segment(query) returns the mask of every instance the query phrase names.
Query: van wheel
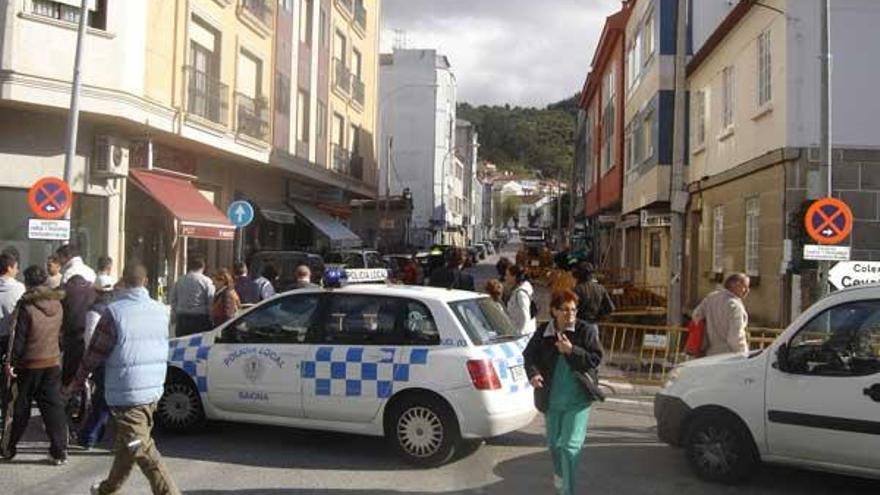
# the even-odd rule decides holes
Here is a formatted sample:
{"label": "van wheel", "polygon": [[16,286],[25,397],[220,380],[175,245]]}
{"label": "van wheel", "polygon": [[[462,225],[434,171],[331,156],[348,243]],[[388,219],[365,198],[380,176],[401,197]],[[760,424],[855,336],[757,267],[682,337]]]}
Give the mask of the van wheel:
{"label": "van wheel", "polygon": [[728,415],[715,412],[702,413],[694,419],[687,431],[685,442],[686,456],[692,468],[698,476],[705,480],[730,484],[744,481],[753,474],[760,460],[750,432],[736,419]]}
{"label": "van wheel", "polygon": [[385,427],[386,437],[396,451],[408,462],[423,467],[437,467],[449,462],[453,457],[461,441],[458,423],[453,412],[447,404],[440,399],[426,394],[420,394],[403,398],[392,404]]}
{"label": "van wheel", "polygon": [[158,403],[155,415],[156,424],[164,429],[179,433],[196,430],[205,424],[204,411],[198,391],[190,380],[176,375],[171,375],[166,383],[163,395]]}

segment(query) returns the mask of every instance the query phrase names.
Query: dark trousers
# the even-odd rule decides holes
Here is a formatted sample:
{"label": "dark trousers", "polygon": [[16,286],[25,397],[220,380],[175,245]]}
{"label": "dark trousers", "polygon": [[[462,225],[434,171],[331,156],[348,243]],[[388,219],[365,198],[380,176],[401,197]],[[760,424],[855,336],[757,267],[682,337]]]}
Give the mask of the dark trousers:
{"label": "dark trousers", "polygon": [[12,403],[13,419],[11,431],[4,435],[3,439],[2,452],[14,455],[16,446],[27,429],[31,414],[31,403],[36,400],[50,443],[50,453],[53,458],[65,458],[67,449],[67,425],[63,402],[60,395],[61,381],[61,371],[59,367],[54,367],[43,369],[16,369],[17,376],[12,385]]}
{"label": "dark trousers", "polygon": [[62,344],[62,382],[65,386],[73,379],[84,356],[85,348],[85,343],[83,338],[74,338],[64,338]]}
{"label": "dark trousers", "polygon": [[104,433],[111,416],[110,410],[106,402],[104,388],[104,368],[102,367],[93,372],[92,378],[95,386],[92,396],[91,406],[87,418],[80,431],[78,437],[81,444],[89,446],[93,446],[103,439]]}
{"label": "dark trousers", "polygon": [[[8,396],[7,385],[7,377],[0,371],[0,432],[4,429],[7,407]],[[0,338],[0,369],[1,371],[5,363],[9,339],[6,335]]]}
{"label": "dark trousers", "polygon": [[179,337],[208,331],[212,329],[214,325],[209,315],[205,314],[198,315],[194,314],[177,314],[176,321],[175,336]]}

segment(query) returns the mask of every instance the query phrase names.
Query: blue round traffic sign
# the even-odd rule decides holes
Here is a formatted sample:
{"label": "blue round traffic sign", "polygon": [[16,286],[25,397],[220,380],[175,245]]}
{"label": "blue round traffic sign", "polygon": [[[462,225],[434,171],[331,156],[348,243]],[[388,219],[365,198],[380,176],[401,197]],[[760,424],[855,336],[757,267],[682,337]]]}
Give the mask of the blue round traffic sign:
{"label": "blue round traffic sign", "polygon": [[253,207],[248,201],[236,201],[231,203],[227,211],[227,215],[232,224],[239,228],[247,226],[254,220],[255,212]]}

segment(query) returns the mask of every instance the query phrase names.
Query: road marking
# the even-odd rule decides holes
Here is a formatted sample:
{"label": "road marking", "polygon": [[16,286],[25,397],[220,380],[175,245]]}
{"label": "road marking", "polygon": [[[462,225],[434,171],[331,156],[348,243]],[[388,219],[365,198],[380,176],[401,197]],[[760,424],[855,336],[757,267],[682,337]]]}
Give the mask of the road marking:
{"label": "road marking", "polygon": [[614,403],[634,405],[652,405],[652,401],[649,400],[645,401],[635,400],[629,399],[609,398],[604,402]]}

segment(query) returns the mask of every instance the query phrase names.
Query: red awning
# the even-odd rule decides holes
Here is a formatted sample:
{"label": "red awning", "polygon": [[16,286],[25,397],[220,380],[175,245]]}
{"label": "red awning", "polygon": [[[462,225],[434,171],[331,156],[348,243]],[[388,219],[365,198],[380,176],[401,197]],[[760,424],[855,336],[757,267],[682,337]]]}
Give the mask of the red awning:
{"label": "red awning", "polygon": [[235,228],[221,211],[199,192],[197,188],[188,180],[157,172],[144,170],[131,170],[130,175],[136,185],[165,208],[172,215],[179,221],[179,235],[185,237],[219,240],[233,240],[235,233]]}

